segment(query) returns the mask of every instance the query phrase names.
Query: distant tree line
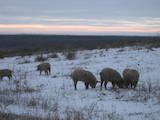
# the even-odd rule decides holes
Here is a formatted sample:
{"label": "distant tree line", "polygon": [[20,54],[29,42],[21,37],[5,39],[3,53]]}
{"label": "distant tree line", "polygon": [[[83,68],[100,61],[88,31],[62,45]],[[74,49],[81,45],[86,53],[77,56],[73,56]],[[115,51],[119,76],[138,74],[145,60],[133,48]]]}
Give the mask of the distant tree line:
{"label": "distant tree line", "polygon": [[3,54],[7,55],[32,54],[33,52],[44,51],[58,51],[67,50],[86,49],[105,48],[123,47],[126,46],[132,46],[136,45],[141,46],[150,44],[153,47],[159,47],[160,45],[160,37],[150,36],[82,36],[60,35],[0,35],[0,55]]}

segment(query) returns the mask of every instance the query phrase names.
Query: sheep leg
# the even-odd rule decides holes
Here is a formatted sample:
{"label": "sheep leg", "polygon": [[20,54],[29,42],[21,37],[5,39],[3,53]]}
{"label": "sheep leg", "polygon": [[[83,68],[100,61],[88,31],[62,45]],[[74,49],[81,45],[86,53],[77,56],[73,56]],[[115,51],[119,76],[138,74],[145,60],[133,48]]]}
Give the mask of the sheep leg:
{"label": "sheep leg", "polygon": [[125,84],[126,89],[127,87],[128,89],[129,84],[127,81]]}
{"label": "sheep leg", "polygon": [[49,70],[47,71],[48,75],[50,74]]}
{"label": "sheep leg", "polygon": [[107,88],[107,81],[105,81],[104,83],[105,91]]}
{"label": "sheep leg", "polygon": [[89,88],[89,84],[85,82],[85,86],[87,90]]}
{"label": "sheep leg", "polygon": [[8,79],[11,80],[11,78],[12,77],[8,76]]}
{"label": "sheep leg", "polygon": [[112,82],[112,85],[114,89],[115,87],[115,82]]}
{"label": "sheep leg", "polygon": [[102,86],[104,81],[102,79],[101,81],[101,85],[100,89],[102,90]]}
{"label": "sheep leg", "polygon": [[132,85],[134,84],[130,83],[131,88],[134,86]]}
{"label": "sheep leg", "polygon": [[74,81],[74,87],[76,91],[77,89],[77,81]]}
{"label": "sheep leg", "polygon": [[125,82],[125,88],[128,88],[128,86]]}
{"label": "sheep leg", "polygon": [[51,73],[49,68],[48,72],[49,76]]}
{"label": "sheep leg", "polygon": [[138,83],[133,83],[133,87],[135,88],[137,84]]}
{"label": "sheep leg", "polygon": [[44,71],[45,73],[46,76],[48,74],[46,70]]}
{"label": "sheep leg", "polygon": [[51,74],[51,69],[49,67],[49,74]]}

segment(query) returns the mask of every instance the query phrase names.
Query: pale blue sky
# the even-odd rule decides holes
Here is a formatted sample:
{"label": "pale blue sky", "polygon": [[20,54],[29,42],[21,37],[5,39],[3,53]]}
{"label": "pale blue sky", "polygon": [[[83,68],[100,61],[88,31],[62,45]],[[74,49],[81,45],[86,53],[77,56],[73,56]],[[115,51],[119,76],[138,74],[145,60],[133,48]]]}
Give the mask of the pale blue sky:
{"label": "pale blue sky", "polygon": [[[0,33],[42,33],[47,34],[45,33],[54,34],[68,34],[70,33],[77,34],[125,34],[154,34],[154,35],[160,32],[160,0],[98,0],[40,0],[0,0]],[[40,29],[36,32],[29,29],[24,28],[24,29],[15,27],[15,31],[9,29],[9,26],[5,29],[4,25],[8,25],[30,25],[59,26],[71,26],[75,26],[74,29],[69,29],[69,33],[67,30],[61,30],[55,31],[55,29],[46,30]],[[109,27],[118,27],[110,30],[109,32],[109,28],[103,29],[102,31],[100,27],[97,33],[97,28],[92,29],[92,28],[87,31],[87,33],[85,29],[78,30],[75,32],[76,26],[81,26],[85,27],[88,26],[92,27],[96,26]],[[128,27],[128,31],[122,30],[118,28],[126,26]],[[151,31],[146,31],[150,29]]]}

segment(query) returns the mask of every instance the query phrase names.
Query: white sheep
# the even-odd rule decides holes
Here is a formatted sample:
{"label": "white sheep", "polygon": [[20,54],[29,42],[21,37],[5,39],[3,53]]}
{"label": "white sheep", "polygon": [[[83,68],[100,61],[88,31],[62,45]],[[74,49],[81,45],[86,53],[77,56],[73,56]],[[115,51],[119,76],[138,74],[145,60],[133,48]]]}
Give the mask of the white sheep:
{"label": "white sheep", "polygon": [[98,81],[97,81],[95,76],[89,71],[88,71],[81,69],[76,69],[75,71],[70,74],[72,75],[70,75],[74,83],[75,90],[77,90],[77,82],[80,81],[84,82],[86,89],[88,89],[90,84],[90,87],[95,88]]}
{"label": "white sheep", "polygon": [[139,72],[137,70],[131,69],[125,69],[123,72],[123,78],[125,87],[128,88],[130,84],[131,89],[133,86],[135,88],[137,85],[139,78]]}
{"label": "white sheep", "polygon": [[113,88],[114,88],[116,84],[119,88],[123,88],[123,80],[120,74],[118,74],[120,73],[115,70],[111,68],[105,68],[100,72],[101,84],[101,89],[102,91],[102,86],[104,81],[104,86],[106,90],[107,88],[107,83],[110,82],[112,83]]}
{"label": "white sheep", "polygon": [[8,69],[1,69],[0,72],[0,79],[3,79],[3,77],[8,77],[10,80],[12,77],[12,72],[13,74],[12,70]]}
{"label": "white sheep", "polygon": [[42,63],[37,66],[37,71],[40,71],[40,76],[41,74],[41,72],[44,71],[46,75],[50,74],[51,70],[51,66],[50,63]]}

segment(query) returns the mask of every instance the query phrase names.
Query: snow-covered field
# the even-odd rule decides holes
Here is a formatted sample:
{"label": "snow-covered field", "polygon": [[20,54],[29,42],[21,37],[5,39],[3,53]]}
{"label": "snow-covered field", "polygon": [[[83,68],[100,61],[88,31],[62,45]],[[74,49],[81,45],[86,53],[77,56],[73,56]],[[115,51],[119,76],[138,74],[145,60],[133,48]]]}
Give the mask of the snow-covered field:
{"label": "snow-covered field", "polygon": [[[41,116],[45,117],[55,113],[64,116],[68,111],[73,112],[82,113],[87,119],[98,120],[104,119],[119,120],[143,120],[141,119],[150,120],[156,120],[160,119],[160,48],[153,48],[153,50],[143,49],[138,49],[135,47],[128,47],[124,48],[117,48],[105,50],[106,49],[85,50],[76,52],[76,58],[73,60],[67,60],[63,53],[58,53],[58,58],[49,58],[47,62],[51,63],[52,72],[51,70],[51,75],[47,76],[43,74],[39,76],[36,66],[41,62],[34,62],[36,55],[32,56],[28,56],[22,57],[19,56],[0,59],[0,69],[8,68],[13,70],[15,76],[9,81],[7,77],[0,81],[0,107],[1,111],[19,114],[27,114],[37,116]],[[71,72],[77,68],[82,68],[91,71],[96,77],[100,81],[99,71],[106,67],[110,67],[116,69],[121,75],[125,68],[132,68],[138,70],[140,74],[140,78],[136,89],[112,89],[112,85],[110,83],[107,85],[108,89],[100,91],[100,84],[97,84],[95,89],[90,88],[86,91],[83,82],[78,82],[77,91],[74,90],[73,82],[69,76]],[[22,64],[27,59],[29,63]]]}

